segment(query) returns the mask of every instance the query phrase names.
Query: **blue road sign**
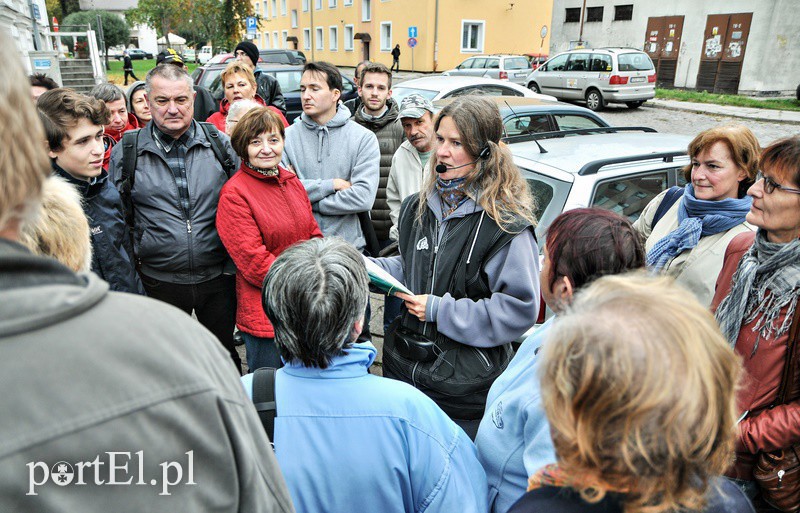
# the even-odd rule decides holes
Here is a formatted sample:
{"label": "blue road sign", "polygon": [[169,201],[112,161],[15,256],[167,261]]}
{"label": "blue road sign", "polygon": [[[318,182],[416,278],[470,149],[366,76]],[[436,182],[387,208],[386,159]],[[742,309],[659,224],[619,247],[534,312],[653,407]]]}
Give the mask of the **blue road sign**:
{"label": "blue road sign", "polygon": [[257,30],[257,18],[255,17],[248,17],[246,18],[246,22],[247,32],[250,33],[255,33]]}
{"label": "blue road sign", "polygon": [[36,20],[40,20],[40,9],[38,4],[37,3],[33,3],[32,5],[33,9],[33,13],[34,17]]}
{"label": "blue road sign", "polygon": [[417,44],[417,39],[412,37],[408,39],[408,46],[412,48],[414,48]]}
{"label": "blue road sign", "polygon": [[418,34],[417,26],[409,26],[408,31],[408,37],[411,38],[415,38],[419,35]]}

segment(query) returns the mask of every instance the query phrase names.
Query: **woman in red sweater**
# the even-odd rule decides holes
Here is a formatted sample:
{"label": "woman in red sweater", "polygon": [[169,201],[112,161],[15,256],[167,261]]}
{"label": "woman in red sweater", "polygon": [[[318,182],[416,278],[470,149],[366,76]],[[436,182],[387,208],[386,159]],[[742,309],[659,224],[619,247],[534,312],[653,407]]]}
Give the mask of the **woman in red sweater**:
{"label": "woman in red sweater", "polygon": [[[223,85],[224,97],[220,104],[220,110],[209,117],[206,122],[214,124],[218,130],[226,133],[226,121],[230,107],[236,102],[243,100],[252,100],[261,105],[266,105],[265,101],[256,93],[257,89],[256,80],[252,71],[238,61],[234,61],[227,66],[220,75],[220,79]],[[288,127],[288,122],[282,113],[275,107],[269,106],[279,117],[284,127]]]}
{"label": "woman in red sweater", "polygon": [[239,120],[231,136],[232,146],[242,160],[240,168],[222,188],[217,213],[217,228],[221,239],[237,267],[236,283],[237,297],[237,324],[245,342],[248,368],[251,372],[260,367],[281,367],[281,360],[274,342],[273,328],[263,310],[261,300],[261,286],[270,266],[285,249],[297,242],[323,236],[313,216],[306,191],[296,175],[279,165],[284,145],[284,127],[279,117],[265,106],[250,111]]}

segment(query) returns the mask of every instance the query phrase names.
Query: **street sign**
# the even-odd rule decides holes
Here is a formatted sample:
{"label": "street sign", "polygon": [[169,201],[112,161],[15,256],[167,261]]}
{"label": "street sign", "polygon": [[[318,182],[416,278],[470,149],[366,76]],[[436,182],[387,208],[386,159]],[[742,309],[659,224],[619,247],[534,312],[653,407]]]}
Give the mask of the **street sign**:
{"label": "street sign", "polygon": [[419,35],[418,34],[417,26],[409,26],[408,31],[408,37],[411,38],[415,38]]}
{"label": "street sign", "polygon": [[250,33],[255,33],[257,30],[257,18],[255,17],[248,17],[246,18],[246,22],[247,32]]}
{"label": "street sign", "polygon": [[408,39],[408,43],[407,43],[410,48],[414,48],[417,44],[417,39],[413,37],[412,37]]}
{"label": "street sign", "polygon": [[41,18],[39,5],[36,3],[32,3],[34,19],[38,20]]}

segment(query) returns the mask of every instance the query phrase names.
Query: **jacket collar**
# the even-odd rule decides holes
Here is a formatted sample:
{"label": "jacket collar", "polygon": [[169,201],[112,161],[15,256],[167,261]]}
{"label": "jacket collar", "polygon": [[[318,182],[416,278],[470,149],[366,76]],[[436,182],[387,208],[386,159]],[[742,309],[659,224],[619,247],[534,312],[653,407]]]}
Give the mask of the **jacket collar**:
{"label": "jacket collar", "polygon": [[97,195],[102,189],[104,187],[108,177],[108,173],[106,170],[102,170],[100,175],[88,181],[76,178],[52,161],[52,165],[53,173],[69,182],[72,185],[79,191],[83,198],[91,198]]}
{"label": "jacket collar", "polygon": [[435,189],[427,194],[427,206],[433,213],[438,221],[442,221],[447,220],[464,217],[471,214],[482,212],[484,209],[471,198],[467,198],[456,210],[448,215],[447,218],[442,219],[442,210],[441,199],[436,189]]}
{"label": "jacket collar", "polygon": [[278,176],[266,176],[252,169],[246,165],[243,160],[239,168],[242,173],[262,181],[269,181],[273,182],[276,181],[281,184],[294,177],[295,175],[279,164],[278,169],[279,173]]}
{"label": "jacket collar", "polygon": [[381,117],[377,118],[368,117],[364,112],[364,106],[363,102],[356,110],[354,116],[354,120],[363,126],[373,131],[377,131],[394,122],[398,119],[399,110],[397,104],[393,99],[389,98],[386,105],[387,109]]}
{"label": "jacket collar", "polygon": [[299,377],[323,379],[340,379],[361,377],[368,374],[367,369],[374,362],[378,350],[369,342],[354,344],[342,354],[333,358],[330,365],[325,369],[304,367],[300,362],[294,361],[286,362],[283,368],[287,374]]}
{"label": "jacket collar", "polygon": [[[138,146],[140,154],[146,151],[160,155],[165,157],[165,152],[156,144],[154,132],[153,131],[157,129],[154,122],[150,122],[145,129],[140,129]],[[192,125],[188,131],[194,130],[194,137],[190,138],[187,143],[187,149],[190,149],[198,144],[208,148],[211,144],[205,136],[203,131],[194,119]]]}

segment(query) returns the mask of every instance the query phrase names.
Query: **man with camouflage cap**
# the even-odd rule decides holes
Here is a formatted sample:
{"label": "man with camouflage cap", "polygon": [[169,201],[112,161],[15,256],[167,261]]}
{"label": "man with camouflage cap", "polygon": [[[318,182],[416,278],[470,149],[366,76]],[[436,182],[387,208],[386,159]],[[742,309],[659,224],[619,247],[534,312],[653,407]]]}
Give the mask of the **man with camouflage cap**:
{"label": "man with camouflage cap", "polygon": [[[193,88],[195,93],[194,102],[194,112],[193,117],[196,121],[203,122],[214,113],[219,110],[219,103],[214,98],[208,89],[194,83]],[[181,55],[171,48],[167,48],[156,56],[157,65],[164,63],[172,64],[189,72]]]}
{"label": "man with camouflage cap", "polygon": [[434,148],[435,139],[434,122],[434,108],[430,100],[418,94],[412,94],[402,100],[399,110],[399,117],[407,140],[403,142],[393,156],[387,186],[386,192],[392,226],[390,230],[390,238],[396,241],[398,237],[398,220],[401,203],[408,196],[419,192],[423,182],[424,173]]}

